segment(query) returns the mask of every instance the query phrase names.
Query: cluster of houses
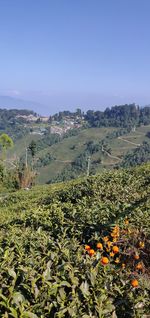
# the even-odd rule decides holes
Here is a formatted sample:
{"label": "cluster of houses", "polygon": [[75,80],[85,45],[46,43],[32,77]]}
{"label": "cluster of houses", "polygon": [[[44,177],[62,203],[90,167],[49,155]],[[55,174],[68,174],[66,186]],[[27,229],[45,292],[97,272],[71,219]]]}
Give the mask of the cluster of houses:
{"label": "cluster of houses", "polygon": [[41,126],[41,128],[38,124],[37,128],[34,124],[33,128],[31,128],[30,134],[37,135],[44,135],[45,131],[46,133],[47,128],[49,128],[49,131],[53,134],[57,134],[62,135],[71,129],[80,128],[83,124],[83,120],[82,118],[77,116],[74,118],[69,116],[65,116],[64,118],[59,121],[55,120],[52,117],[52,120],[48,120],[51,118],[47,117],[37,116],[31,114],[29,115],[17,115],[16,118],[21,118],[30,123],[39,123],[37,124],[43,123],[47,124],[45,127]]}
{"label": "cluster of houses", "polygon": [[73,120],[74,119],[68,118],[67,117],[65,118],[59,122],[60,121],[53,121],[51,124],[51,133],[53,133],[61,135],[65,133],[69,130],[71,129],[80,128],[82,125],[82,123],[78,121],[78,119],[77,118]]}
{"label": "cluster of houses", "polygon": [[49,117],[40,116],[36,116],[31,114],[27,115],[22,115],[20,114],[15,117],[17,118],[21,118],[28,122],[37,122],[39,120],[42,122],[48,122],[49,118]]}

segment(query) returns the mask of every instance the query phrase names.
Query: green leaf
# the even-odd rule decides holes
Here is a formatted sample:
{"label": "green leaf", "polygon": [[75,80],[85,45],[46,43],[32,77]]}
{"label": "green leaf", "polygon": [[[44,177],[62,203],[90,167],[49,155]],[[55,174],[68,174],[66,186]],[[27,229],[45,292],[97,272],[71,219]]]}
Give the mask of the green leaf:
{"label": "green leaf", "polygon": [[15,318],[19,318],[18,315],[17,310],[13,309],[15,308],[10,308],[11,314],[10,315]]}
{"label": "green leaf", "polygon": [[13,298],[12,302],[17,305],[18,305],[24,301],[25,301],[25,299],[23,295],[19,292],[17,292],[13,294]]}
{"label": "green leaf", "polygon": [[22,317],[25,318],[39,318],[37,315],[29,311],[27,311],[23,313]]}
{"label": "green leaf", "polygon": [[63,301],[66,299],[66,294],[64,288],[60,288],[59,291],[60,296]]}
{"label": "green leaf", "polygon": [[84,296],[89,296],[90,294],[89,290],[89,286],[86,280],[85,282],[82,282],[81,286],[80,284],[80,288]]}
{"label": "green leaf", "polygon": [[6,250],[4,254],[4,259],[7,259],[9,255],[10,251],[11,250],[7,249]]}
{"label": "green leaf", "polygon": [[16,273],[13,268],[9,268],[8,271],[9,275],[14,278],[15,281],[16,278]]}
{"label": "green leaf", "polygon": [[49,267],[43,272],[43,277],[45,281],[46,281],[50,280],[51,276],[50,273],[51,275],[51,271]]}
{"label": "green leaf", "polygon": [[63,281],[59,284],[62,286],[71,287],[71,284],[70,283],[66,281]]}

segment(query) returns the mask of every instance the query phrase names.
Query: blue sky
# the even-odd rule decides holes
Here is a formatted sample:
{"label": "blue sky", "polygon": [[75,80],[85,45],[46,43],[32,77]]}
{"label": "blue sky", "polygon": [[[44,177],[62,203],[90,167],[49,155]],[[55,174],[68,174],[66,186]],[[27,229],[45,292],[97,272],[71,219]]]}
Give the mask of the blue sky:
{"label": "blue sky", "polygon": [[150,103],[150,19],[150,0],[0,0],[0,95],[7,95],[37,101],[46,106],[40,111],[50,113],[64,109],[75,109],[80,106],[83,110],[91,108],[103,109],[107,106],[132,102],[143,105]]}

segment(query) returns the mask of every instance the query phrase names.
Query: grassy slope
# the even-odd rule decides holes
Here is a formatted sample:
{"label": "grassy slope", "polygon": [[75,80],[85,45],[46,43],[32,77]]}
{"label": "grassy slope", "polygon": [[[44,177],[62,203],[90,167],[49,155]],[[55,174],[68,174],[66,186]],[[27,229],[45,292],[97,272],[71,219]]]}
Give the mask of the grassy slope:
{"label": "grassy slope", "polygon": [[[61,161],[52,162],[46,166],[39,169],[39,173],[37,178],[37,182],[43,184],[51,178],[53,178],[65,168],[68,162],[60,162],[63,161],[73,161],[78,155],[84,151],[85,147],[85,143],[92,140],[96,142],[101,140],[106,137],[106,135],[117,129],[109,127],[111,128],[92,128],[86,129],[80,132],[79,131],[79,135],[70,137],[63,140],[59,143],[47,148],[40,152],[38,152],[37,157],[43,156],[49,151],[56,159]],[[135,149],[137,146],[126,142],[117,138],[112,139],[108,141],[109,145],[112,150],[112,155],[121,158],[130,150]],[[128,140],[136,144],[140,144],[144,141],[149,139],[145,136],[146,132],[150,131],[150,126],[142,126],[137,128],[135,132],[122,136],[123,138]],[[99,151],[92,156],[92,160],[102,159],[102,164],[97,166],[97,172],[101,171],[104,168],[112,168],[114,164],[118,162],[116,158],[111,158],[105,153],[102,157]],[[38,135],[26,135],[23,139],[18,141],[15,146],[13,153],[19,155],[23,153],[25,148],[29,143],[32,139],[36,140],[42,137]],[[75,144],[75,150],[70,148]]]}
{"label": "grassy slope", "polygon": [[36,135],[28,134],[27,135],[20,139],[16,141],[15,145],[14,145],[13,149],[9,150],[8,157],[12,158],[15,154],[18,158],[21,155],[25,154],[25,151],[27,147],[30,143],[33,140],[37,141],[38,140],[42,137],[40,135]]}
{"label": "grassy slope", "polygon": [[[56,158],[60,160],[74,160],[78,155],[84,151],[86,142],[92,140],[97,142],[103,139],[107,134],[112,132],[115,128],[91,128],[85,130],[78,135],[80,136],[71,137],[64,140],[57,145],[52,146],[50,149],[45,149],[45,153],[49,152]],[[112,151],[112,155],[122,158],[128,151],[136,148],[137,146],[123,141],[116,138],[108,141],[108,143]],[[60,173],[66,165],[67,163],[56,162],[58,163],[51,163],[46,167],[40,169],[40,173],[38,178],[38,182],[42,183],[49,180],[49,176],[53,177],[56,176],[56,173]],[[136,129],[138,130],[122,137],[136,144],[143,143],[141,142],[145,141],[149,138],[145,137],[145,133],[150,130],[150,126],[142,127]],[[101,158],[103,163],[97,166],[97,172],[101,172],[103,168],[107,168],[107,169],[111,168],[115,163],[116,165],[117,160],[109,157],[104,153],[103,157],[99,151],[92,156],[92,160],[96,160]],[[75,149],[71,150],[70,148],[72,145],[76,145]]]}

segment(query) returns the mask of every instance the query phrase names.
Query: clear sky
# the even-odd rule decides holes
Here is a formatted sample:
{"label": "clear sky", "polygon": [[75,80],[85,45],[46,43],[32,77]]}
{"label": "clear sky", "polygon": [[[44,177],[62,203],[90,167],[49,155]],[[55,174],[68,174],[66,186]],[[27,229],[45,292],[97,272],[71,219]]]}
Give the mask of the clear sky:
{"label": "clear sky", "polygon": [[45,111],[52,112],[64,109],[74,109],[78,107],[85,109],[93,108],[100,109],[117,104],[133,102],[143,105],[150,103],[150,0],[0,0],[0,95],[6,95],[38,101],[46,106]]}

